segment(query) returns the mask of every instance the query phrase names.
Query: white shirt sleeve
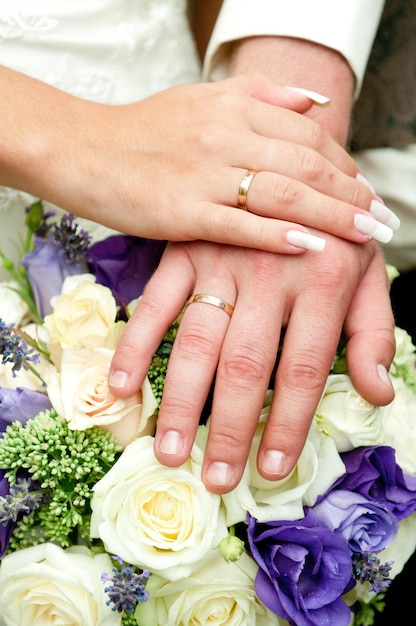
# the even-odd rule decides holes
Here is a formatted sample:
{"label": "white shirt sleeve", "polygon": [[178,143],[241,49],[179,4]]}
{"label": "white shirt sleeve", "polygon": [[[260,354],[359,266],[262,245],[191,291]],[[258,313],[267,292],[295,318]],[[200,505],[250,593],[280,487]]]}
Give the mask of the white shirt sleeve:
{"label": "white shirt sleeve", "polygon": [[268,36],[275,35],[296,37],[312,41],[336,50],[342,54],[348,61],[356,78],[357,85],[356,94],[360,90],[363,77],[384,5],[386,0],[224,0],[219,16],[209,43],[203,69],[204,80],[219,80],[228,76],[230,46],[232,42],[246,37],[264,35]]}

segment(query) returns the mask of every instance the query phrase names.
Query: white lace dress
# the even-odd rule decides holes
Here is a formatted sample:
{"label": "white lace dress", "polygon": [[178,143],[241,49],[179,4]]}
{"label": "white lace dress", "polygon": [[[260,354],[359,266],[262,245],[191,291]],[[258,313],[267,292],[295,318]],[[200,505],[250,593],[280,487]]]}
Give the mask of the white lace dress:
{"label": "white lace dress", "polygon": [[[195,46],[188,25],[185,0],[0,0],[0,63],[35,77],[80,97],[103,103],[120,104],[138,100],[172,85],[197,81],[201,73]],[[31,197],[18,191],[0,187],[0,249],[13,256],[13,244],[22,232],[24,220],[24,209],[32,201]],[[104,229],[94,226],[96,240],[104,237]],[[7,276],[0,267],[0,279]]]}

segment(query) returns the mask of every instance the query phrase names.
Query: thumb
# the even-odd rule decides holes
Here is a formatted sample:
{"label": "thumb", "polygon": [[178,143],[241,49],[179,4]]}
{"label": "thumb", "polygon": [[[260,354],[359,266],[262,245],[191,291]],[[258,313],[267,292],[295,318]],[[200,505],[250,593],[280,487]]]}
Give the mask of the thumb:
{"label": "thumb", "polygon": [[244,74],[224,80],[216,85],[221,88],[229,88],[233,84],[234,89],[237,86],[240,90],[257,99],[270,104],[283,107],[299,113],[304,113],[310,109],[313,105],[326,106],[330,104],[330,100],[325,96],[316,92],[300,87],[285,86],[270,79],[265,75],[254,73],[256,74]]}

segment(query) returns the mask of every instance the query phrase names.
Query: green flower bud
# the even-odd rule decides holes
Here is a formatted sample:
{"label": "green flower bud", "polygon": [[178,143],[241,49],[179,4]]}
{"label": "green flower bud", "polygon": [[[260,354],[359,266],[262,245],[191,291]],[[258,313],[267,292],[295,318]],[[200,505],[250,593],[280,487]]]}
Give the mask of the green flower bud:
{"label": "green flower bud", "polygon": [[233,562],[237,561],[240,557],[244,550],[244,544],[242,540],[234,535],[229,535],[222,540],[219,545],[219,551],[223,558],[228,562]]}

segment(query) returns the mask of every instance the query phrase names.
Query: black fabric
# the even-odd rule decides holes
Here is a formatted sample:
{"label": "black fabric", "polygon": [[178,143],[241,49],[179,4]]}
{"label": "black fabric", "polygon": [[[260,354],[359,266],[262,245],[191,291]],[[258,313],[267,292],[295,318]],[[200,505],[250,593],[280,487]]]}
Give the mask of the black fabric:
{"label": "black fabric", "polygon": [[[374,626],[390,626],[399,622],[399,615],[412,615],[414,611],[414,591],[416,576],[416,552],[407,563],[402,571],[393,581],[386,594],[386,606],[384,612],[376,617]],[[416,346],[416,306],[414,302],[414,295],[416,291],[416,269],[402,274],[392,282],[391,299],[397,325],[406,330],[412,337]]]}
{"label": "black fabric", "polygon": [[361,92],[353,112],[351,128],[351,151],[381,147],[402,147],[416,142],[416,0],[387,0],[367,67]]}

